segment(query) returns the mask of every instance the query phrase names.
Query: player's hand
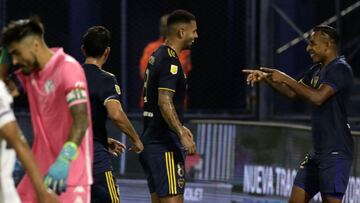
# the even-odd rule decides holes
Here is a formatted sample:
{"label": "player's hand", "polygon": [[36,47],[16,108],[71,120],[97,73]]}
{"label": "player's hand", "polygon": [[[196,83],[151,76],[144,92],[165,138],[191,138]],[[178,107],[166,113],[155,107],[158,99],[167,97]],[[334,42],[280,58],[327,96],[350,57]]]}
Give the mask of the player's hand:
{"label": "player's hand", "polygon": [[55,162],[50,168],[46,176],[45,177],[45,185],[55,192],[58,195],[66,191],[67,182],[67,178],[69,174],[69,169],[71,160],[75,160],[77,156],[77,146],[75,143],[71,142],[66,142],[63,147],[58,157]]}
{"label": "player's hand", "polygon": [[254,84],[263,80],[269,77],[270,75],[270,74],[259,70],[255,70],[243,69],[245,70],[241,70],[243,71],[241,72],[248,73],[247,79],[246,80],[248,85],[254,86]]}
{"label": "player's hand", "polygon": [[40,203],[60,203],[60,201],[56,195],[52,192],[53,191],[49,189],[47,190],[46,190],[37,195],[37,202]]}
{"label": "player's hand", "polygon": [[187,135],[190,136],[191,139],[193,139],[193,135],[191,131],[185,126],[183,126],[184,130],[187,131]]}
{"label": "player's hand", "polygon": [[109,148],[109,152],[115,156],[117,156],[126,151],[126,146],[122,143],[117,140],[110,138],[107,139],[107,140]]}
{"label": "player's hand", "polygon": [[276,69],[263,67],[260,67],[260,70],[268,74],[269,74],[270,78],[271,81],[277,83],[281,83],[285,81],[289,76],[282,72]]}
{"label": "player's hand", "polygon": [[194,141],[193,140],[193,136],[190,130],[187,128],[183,126],[183,127],[180,133],[180,141],[183,146],[185,151],[190,155],[194,154],[196,151],[196,146]]}
{"label": "player's hand", "polygon": [[144,148],[143,144],[140,139],[135,140],[132,144],[134,145],[128,150],[133,151],[138,154],[142,152]]}

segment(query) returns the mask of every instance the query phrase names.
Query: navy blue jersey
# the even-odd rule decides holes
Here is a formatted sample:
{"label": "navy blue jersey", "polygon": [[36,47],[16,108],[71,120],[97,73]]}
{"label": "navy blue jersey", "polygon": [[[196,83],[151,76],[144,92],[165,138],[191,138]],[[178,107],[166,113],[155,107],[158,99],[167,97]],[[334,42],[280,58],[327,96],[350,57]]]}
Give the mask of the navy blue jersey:
{"label": "navy blue jersey", "polygon": [[107,132],[106,128],[107,114],[107,110],[105,105],[107,101],[112,100],[120,101],[120,87],[119,87],[115,76],[112,74],[102,70],[96,66],[91,64],[84,64],[83,66],[88,84],[90,98],[92,122],[94,145],[94,175],[111,169],[111,155],[108,151]]}
{"label": "navy blue jersey", "polygon": [[158,91],[161,89],[174,92],[173,103],[181,123],[183,118],[183,111],[184,99],[186,88],[186,79],[180,63],[175,51],[167,46],[163,45],[153,53],[149,60],[145,74],[144,83],[144,132],[142,137],[144,144],[151,143],[178,143],[179,141],[177,135],[171,131],[168,125],[162,117],[158,104]]}
{"label": "navy blue jersey", "polygon": [[350,66],[342,56],[335,59],[326,66],[322,68],[318,65],[311,68],[304,76],[301,81],[305,84],[314,88],[319,88],[321,84],[329,85],[335,92],[335,94],[329,98],[320,106],[312,105],[312,131],[315,153],[321,155],[326,155],[333,152],[337,152],[351,158],[353,154],[353,139],[350,132],[350,128],[347,119],[347,106],[353,84],[353,74]]}

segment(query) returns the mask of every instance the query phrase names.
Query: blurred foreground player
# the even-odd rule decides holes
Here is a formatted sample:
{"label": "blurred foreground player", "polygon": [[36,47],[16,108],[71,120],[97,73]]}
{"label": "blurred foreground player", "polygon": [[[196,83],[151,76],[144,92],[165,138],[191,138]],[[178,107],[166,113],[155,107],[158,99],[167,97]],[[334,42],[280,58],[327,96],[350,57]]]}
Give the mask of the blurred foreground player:
{"label": "blurred foreground player", "polygon": [[186,80],[178,56],[183,49],[189,49],[198,36],[195,16],[187,11],[181,10],[177,10],[169,15],[167,23],[167,34],[165,44],[155,51],[149,59],[145,74],[144,87],[144,130],[142,136],[142,140],[144,144],[144,150],[140,155],[140,160],[146,174],[151,198],[153,203],[164,202],[184,202],[183,196],[185,185],[185,151],[189,154],[195,153],[196,149],[192,133],[183,124],[183,107],[186,88]]}
{"label": "blurred foreground player", "polygon": [[125,145],[107,136],[106,121],[108,116],[118,128],[128,136],[133,144],[132,150],[139,153],[143,150],[143,145],[137,133],[127,117],[121,106],[120,97],[121,92],[115,76],[103,70],[102,67],[106,62],[110,53],[110,44],[111,38],[110,33],[105,27],[99,26],[95,26],[88,29],[83,38],[82,51],[86,58],[83,66],[88,83],[91,107],[94,144],[94,155],[93,174],[94,182],[91,188],[91,202],[96,203],[102,202],[105,203],[115,203],[120,202],[120,199],[115,177],[113,177],[113,171],[111,159],[113,155],[117,156],[126,149]]}
{"label": "blurred foreground player", "polygon": [[[14,148],[25,170],[29,176],[36,194],[37,200],[40,203],[52,203],[59,202],[56,196],[50,193],[47,188],[43,183],[43,178],[39,171],[34,158],[24,136],[23,135],[17,123],[13,112],[11,108],[11,104],[13,100],[7,90],[4,82],[0,79],[0,168],[1,172],[0,187],[0,202],[20,203],[20,199],[16,191],[12,175],[16,157],[12,149],[7,149],[7,144]],[[3,64],[7,65],[3,60],[5,56],[1,52],[0,59],[0,70]]]}
{"label": "blurred foreground player", "polygon": [[[16,74],[29,100],[31,120],[34,131],[34,141],[32,150],[42,174],[46,175],[45,184],[59,195],[60,202],[90,202],[90,186],[92,182],[91,164],[92,156],[92,132],[89,126],[90,120],[90,106],[87,94],[87,85],[84,72],[79,63],[70,56],[64,53],[62,49],[49,49],[44,40],[44,31],[42,23],[36,17],[12,22],[4,29],[2,42],[12,57],[13,64],[20,67]],[[25,176],[17,187],[22,202],[36,202],[35,194],[31,187],[29,177]]]}
{"label": "blurred foreground player", "polygon": [[335,29],[329,26],[323,25],[314,27],[310,37],[310,42],[307,49],[315,65],[309,69],[299,81],[297,81],[279,70],[266,68],[261,68],[261,71],[257,70],[243,70],[248,73],[247,81],[252,84],[263,80],[280,93],[290,98],[294,98],[298,97],[309,101],[312,105],[312,124],[313,152],[305,157],[305,159],[301,164],[294,182],[291,195],[289,202],[300,203],[309,202],[316,193],[320,192],[324,203],[341,203],[346,190],[350,174],[350,170],[353,160],[353,141],[349,125],[347,121],[347,107],[353,82],[353,78],[352,69],[343,56],[339,56],[337,52],[337,44],[339,37]]}

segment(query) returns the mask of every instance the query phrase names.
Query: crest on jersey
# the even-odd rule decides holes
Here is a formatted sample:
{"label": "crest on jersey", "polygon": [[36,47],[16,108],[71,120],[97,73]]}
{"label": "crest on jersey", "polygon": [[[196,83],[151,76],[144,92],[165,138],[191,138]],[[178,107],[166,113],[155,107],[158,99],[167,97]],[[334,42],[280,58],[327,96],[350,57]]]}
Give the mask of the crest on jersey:
{"label": "crest on jersey", "polygon": [[171,65],[170,70],[170,71],[173,75],[177,74],[178,70],[178,66],[176,65]]}
{"label": "crest on jersey", "polygon": [[48,94],[53,91],[54,87],[53,81],[51,80],[47,80],[45,83],[45,90],[46,94]]}
{"label": "crest on jersey", "polygon": [[120,85],[115,84],[115,87],[116,93],[120,95],[121,94],[121,90],[119,86]]}
{"label": "crest on jersey", "polygon": [[183,178],[179,178],[178,181],[178,185],[181,189],[182,188],[185,186],[185,179]]}
{"label": "crest on jersey", "polygon": [[311,81],[311,85],[314,87],[316,87],[317,82],[318,84],[319,76],[314,76]]}

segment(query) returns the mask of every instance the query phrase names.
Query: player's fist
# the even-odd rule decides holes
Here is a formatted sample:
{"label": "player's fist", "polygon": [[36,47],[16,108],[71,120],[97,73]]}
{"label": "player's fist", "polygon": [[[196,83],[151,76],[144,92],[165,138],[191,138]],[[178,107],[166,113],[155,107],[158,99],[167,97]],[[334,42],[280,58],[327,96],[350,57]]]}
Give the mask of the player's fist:
{"label": "player's fist", "polygon": [[183,126],[181,131],[180,132],[180,141],[184,148],[186,152],[190,155],[194,154],[196,151],[196,146],[194,141],[193,140],[193,136],[190,130],[184,126]]}
{"label": "player's fist", "polygon": [[77,145],[73,142],[69,141],[64,144],[64,145],[54,164],[52,164],[45,178],[45,185],[55,192],[57,194],[61,194],[61,193],[66,191],[67,183],[67,178],[69,174],[69,172],[70,164],[71,160],[75,160],[77,156]]}
{"label": "player's fist", "polygon": [[135,152],[139,154],[140,153],[142,152],[144,148],[143,144],[140,139],[137,139],[137,140],[133,142],[133,145],[130,149],[130,150]]}

